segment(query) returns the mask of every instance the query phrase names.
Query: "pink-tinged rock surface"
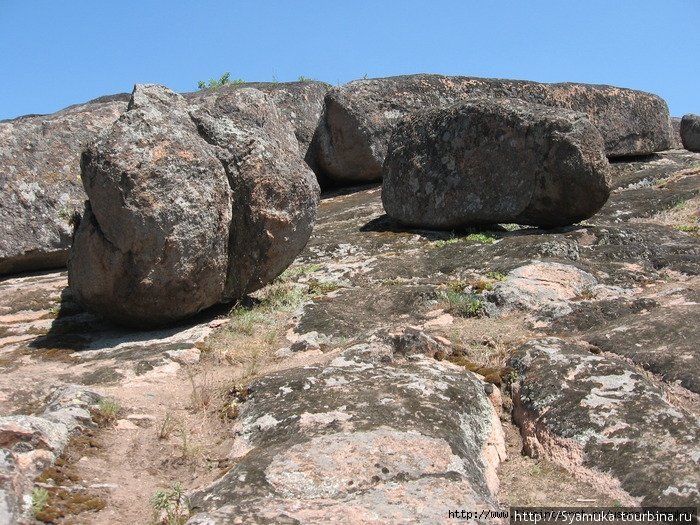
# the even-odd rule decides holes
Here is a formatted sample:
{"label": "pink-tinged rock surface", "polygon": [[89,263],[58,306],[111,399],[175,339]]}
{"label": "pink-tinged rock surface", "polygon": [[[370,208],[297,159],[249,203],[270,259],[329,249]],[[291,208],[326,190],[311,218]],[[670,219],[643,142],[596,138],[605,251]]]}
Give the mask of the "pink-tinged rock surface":
{"label": "pink-tinged rock surface", "polygon": [[506,457],[502,431],[496,412],[485,394],[485,385],[469,372],[448,363],[442,363],[416,352],[406,359],[406,344],[391,338],[391,345],[377,340],[331,355],[328,363],[265,376],[250,385],[250,396],[234,428],[237,443],[231,453],[240,459],[236,466],[218,482],[193,495],[194,505],[201,510],[189,523],[241,523],[265,520],[297,519],[302,523],[404,523],[409,522],[440,523],[447,519],[449,509],[462,508],[497,509],[498,483],[495,468]]}
{"label": "pink-tinged rock surface", "polygon": [[529,341],[516,352],[510,362],[517,378],[514,384],[514,419],[521,428],[526,454],[550,457],[581,477],[597,484],[605,484],[627,494],[628,501],[654,506],[694,506],[700,495],[700,481],[697,476],[700,447],[697,438],[700,433],[700,426],[696,415],[670,403],[663,389],[621,358],[591,353],[586,346],[556,338]]}

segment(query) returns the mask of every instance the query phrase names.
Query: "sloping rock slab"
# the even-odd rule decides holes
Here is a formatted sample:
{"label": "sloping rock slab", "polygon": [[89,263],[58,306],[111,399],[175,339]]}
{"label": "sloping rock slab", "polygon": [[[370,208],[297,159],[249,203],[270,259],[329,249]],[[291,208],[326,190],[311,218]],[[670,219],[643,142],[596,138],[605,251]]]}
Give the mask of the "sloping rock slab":
{"label": "sloping rock slab", "polygon": [[585,113],[600,132],[605,142],[605,149],[608,156],[640,155],[668,149],[671,143],[669,114],[666,103],[657,96],[642,92],[608,86],[580,84],[543,84],[524,81],[431,75],[410,75],[386,78],[354,81],[344,86],[332,88],[326,95],[323,116],[318,128],[313,147],[318,165],[332,178],[339,181],[357,182],[380,179],[382,173],[381,168],[393,128],[406,114],[429,109],[447,107],[458,102],[476,98],[516,98],[529,102],[564,108]]}
{"label": "sloping rock slab", "polygon": [[530,341],[517,350],[510,362],[518,378],[513,385],[514,418],[521,430],[525,444],[525,452],[533,456],[546,455],[581,476],[611,489],[621,489],[642,505],[694,506],[700,494],[698,468],[700,424],[697,417],[669,403],[662,389],[625,361],[608,355],[593,355],[583,346],[556,338]]}
{"label": "sloping rock slab", "polygon": [[407,118],[394,129],[383,168],[382,200],[388,215],[409,226],[452,230],[477,224],[514,223],[549,227],[567,225],[589,218],[601,208],[609,196],[610,174],[600,134],[583,113],[510,99],[489,100],[483,99],[454,105],[448,108],[428,111]]}
{"label": "sloping rock slab", "polygon": [[700,329],[697,323],[691,320],[697,319],[700,312],[700,304],[696,302],[687,302],[682,304],[657,308],[622,321],[584,335],[584,339],[602,350],[619,354],[663,377],[665,381],[672,382],[677,381],[684,387],[700,395]]}
{"label": "sloping rock slab", "polygon": [[99,132],[109,127],[127,107],[128,94],[100,98],[85,104],[70,107],[50,115],[33,115],[0,122],[0,274],[54,268],[66,265],[73,227],[71,223],[75,214],[82,211],[85,195],[80,180],[80,156],[83,149]]}
{"label": "sloping rock slab", "polygon": [[368,523],[444,523],[451,508],[495,509],[497,484],[495,469],[504,451],[500,424],[479,380],[462,369],[421,356],[410,360],[395,359],[389,346],[376,342],[353,346],[327,363],[281,372],[261,378],[250,385],[250,395],[234,428],[237,436],[232,455],[241,461],[217,483],[193,495],[192,501],[198,512],[189,524],[245,522],[266,523]]}

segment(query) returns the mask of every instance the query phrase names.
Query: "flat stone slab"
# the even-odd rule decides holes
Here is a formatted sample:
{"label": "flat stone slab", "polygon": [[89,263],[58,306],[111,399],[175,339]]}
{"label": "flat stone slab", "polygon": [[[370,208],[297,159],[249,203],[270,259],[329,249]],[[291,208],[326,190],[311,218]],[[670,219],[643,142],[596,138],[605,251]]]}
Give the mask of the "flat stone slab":
{"label": "flat stone slab", "polygon": [[592,354],[585,346],[557,338],[548,338],[528,342],[517,350],[510,361],[516,379],[513,384],[514,420],[520,426],[526,454],[549,457],[581,477],[610,490],[628,494],[631,502],[653,506],[695,506],[700,495],[698,472],[700,423],[696,416],[669,402],[663,389],[623,359],[604,354]]}
{"label": "flat stone slab", "polygon": [[258,379],[249,386],[250,395],[234,428],[237,438],[230,456],[241,458],[234,468],[213,485],[193,495],[193,505],[202,511],[188,523],[275,522],[294,520],[303,523],[361,523],[371,521],[386,523],[443,523],[451,509],[462,508],[496,509],[497,480],[495,470],[505,452],[501,426],[480,380],[460,367],[418,355],[406,360],[394,354],[390,345],[376,341],[356,345],[332,358],[329,363],[285,371]]}

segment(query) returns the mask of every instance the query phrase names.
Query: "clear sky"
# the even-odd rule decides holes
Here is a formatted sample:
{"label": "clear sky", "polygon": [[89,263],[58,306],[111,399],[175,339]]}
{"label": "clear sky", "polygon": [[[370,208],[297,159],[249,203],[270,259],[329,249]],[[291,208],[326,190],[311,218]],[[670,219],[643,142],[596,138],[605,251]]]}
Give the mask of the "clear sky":
{"label": "clear sky", "polygon": [[401,0],[267,0],[0,0],[0,119],[31,113],[46,113],[103,95],[130,91],[134,83],[158,82],[178,91],[195,91],[198,82],[228,72],[247,81],[295,80],[301,75],[337,84],[366,76],[377,77],[420,72],[547,81],[574,81],[609,84],[655,92],[667,100],[673,116],[700,110],[700,0]]}

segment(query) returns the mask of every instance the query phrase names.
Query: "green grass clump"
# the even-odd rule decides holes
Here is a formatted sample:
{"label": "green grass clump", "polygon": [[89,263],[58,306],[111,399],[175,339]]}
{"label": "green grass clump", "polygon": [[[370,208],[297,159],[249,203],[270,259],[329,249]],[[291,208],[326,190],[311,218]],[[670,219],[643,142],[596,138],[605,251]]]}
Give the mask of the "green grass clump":
{"label": "green grass clump", "polygon": [[200,80],[198,83],[198,89],[202,90],[203,89],[214,88],[219,87],[230,84],[243,84],[244,80],[239,78],[231,80],[229,72],[224,72],[219,79],[211,79],[207,82]]}
{"label": "green grass clump", "polygon": [[483,301],[478,295],[470,293],[463,293],[448,289],[442,295],[443,299],[447,304],[447,308],[449,312],[462,317],[475,317],[480,316],[483,312],[484,305]]}
{"label": "green grass clump", "polygon": [[449,245],[455,244],[461,241],[459,240],[461,239],[454,237],[456,238],[452,238],[445,240],[440,240],[436,241],[433,243],[433,247],[438,248],[442,248]]}
{"label": "green grass clump", "polygon": [[680,224],[682,225],[673,226],[676,230],[688,233],[696,233],[700,231],[700,226],[698,225]]}
{"label": "green grass clump", "polygon": [[48,502],[49,496],[49,492],[45,488],[39,487],[35,487],[32,491],[31,497],[32,499],[32,511],[35,515],[43,511],[46,506]]}
{"label": "green grass clump", "polygon": [[489,278],[496,281],[503,281],[507,279],[506,275],[500,272],[496,271],[491,271],[486,274],[488,278]]}
{"label": "green grass clump", "polygon": [[483,233],[473,233],[466,236],[465,239],[466,241],[478,243],[483,244],[493,244],[497,239],[492,235],[487,234]]}

